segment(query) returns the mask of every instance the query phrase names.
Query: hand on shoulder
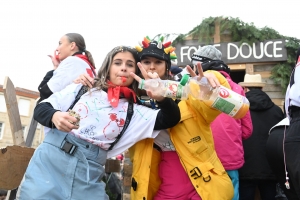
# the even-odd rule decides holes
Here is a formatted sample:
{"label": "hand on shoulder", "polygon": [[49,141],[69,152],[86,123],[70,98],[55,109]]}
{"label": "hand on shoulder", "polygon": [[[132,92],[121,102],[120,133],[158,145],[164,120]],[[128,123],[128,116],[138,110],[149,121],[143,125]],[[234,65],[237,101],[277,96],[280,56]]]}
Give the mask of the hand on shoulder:
{"label": "hand on shoulder", "polygon": [[94,83],[94,78],[90,77],[89,74],[85,73],[86,74],[82,74],[73,81],[73,82],[77,84],[81,83],[82,85],[87,86],[90,88],[92,88]]}

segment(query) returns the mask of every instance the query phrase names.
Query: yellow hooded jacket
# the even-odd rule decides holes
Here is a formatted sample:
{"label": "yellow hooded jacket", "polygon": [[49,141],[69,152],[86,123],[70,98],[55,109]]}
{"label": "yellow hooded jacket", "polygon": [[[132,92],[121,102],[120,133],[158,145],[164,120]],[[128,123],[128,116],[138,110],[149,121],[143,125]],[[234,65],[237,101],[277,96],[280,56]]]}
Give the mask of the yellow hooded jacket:
{"label": "yellow hooded jacket", "polygon": [[[231,200],[233,197],[233,186],[230,179],[216,154],[213,138],[210,127],[210,123],[220,114],[220,111],[214,109],[203,102],[191,97],[178,103],[181,113],[181,119],[179,123],[169,130],[170,137],[175,147],[183,168],[184,168],[196,190],[203,200]],[[132,178],[131,199],[136,200],[152,200],[159,188],[161,182],[158,171],[159,170],[160,154],[157,150],[153,148],[154,139],[145,139],[138,142],[133,146],[129,150],[133,166]],[[208,71],[205,73],[214,73],[222,85],[230,89],[230,87],[227,81],[219,72],[213,71]]]}

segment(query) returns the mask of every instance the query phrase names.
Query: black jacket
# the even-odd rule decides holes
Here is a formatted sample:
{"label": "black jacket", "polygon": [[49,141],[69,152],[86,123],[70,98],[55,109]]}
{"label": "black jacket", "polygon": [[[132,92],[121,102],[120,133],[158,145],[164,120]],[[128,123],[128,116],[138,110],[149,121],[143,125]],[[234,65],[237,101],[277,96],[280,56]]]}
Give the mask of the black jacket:
{"label": "black jacket", "polygon": [[38,87],[38,89],[40,93],[40,98],[38,102],[38,103],[52,95],[53,93],[49,88],[47,84],[47,83],[53,76],[54,70],[52,70],[48,72],[47,73]]}
{"label": "black jacket", "polygon": [[250,103],[250,112],[252,120],[253,126],[253,131],[252,136],[248,139],[243,141],[245,162],[244,166],[239,170],[240,179],[242,180],[249,179],[254,179],[275,180],[275,176],[270,167],[267,160],[266,153],[266,145],[269,134],[268,134],[271,127],[272,127],[284,118],[283,112],[280,107],[274,104],[266,93],[259,89],[255,89],[246,93],[246,97],[247,97]]}

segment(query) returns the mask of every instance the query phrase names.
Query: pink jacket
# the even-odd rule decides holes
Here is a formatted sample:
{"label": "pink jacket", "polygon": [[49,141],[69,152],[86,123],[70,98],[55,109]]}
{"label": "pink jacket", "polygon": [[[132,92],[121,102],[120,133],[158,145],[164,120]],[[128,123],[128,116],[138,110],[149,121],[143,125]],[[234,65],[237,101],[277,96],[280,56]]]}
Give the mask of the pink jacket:
{"label": "pink jacket", "polygon": [[[223,113],[221,114],[212,122],[211,127],[214,139],[216,152],[223,165],[226,170],[236,170],[242,167],[244,163],[244,151],[243,147],[242,140],[249,138],[251,136],[253,128],[250,114],[249,110],[246,115],[241,119],[237,120]],[[244,96],[246,96],[241,86],[232,81],[230,77],[226,72],[220,71],[226,78],[230,85],[232,90]]]}

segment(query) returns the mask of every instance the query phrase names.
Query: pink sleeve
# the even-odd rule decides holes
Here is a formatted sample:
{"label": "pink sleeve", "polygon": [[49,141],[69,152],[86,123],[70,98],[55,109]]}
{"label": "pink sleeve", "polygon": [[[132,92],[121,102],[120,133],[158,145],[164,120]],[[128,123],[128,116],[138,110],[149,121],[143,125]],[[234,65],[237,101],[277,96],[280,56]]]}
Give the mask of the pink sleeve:
{"label": "pink sleeve", "polygon": [[[252,121],[250,113],[250,109],[246,114],[241,120],[242,134],[242,139],[244,140],[249,138],[252,134],[253,128]],[[233,83],[232,88],[234,88],[234,91],[238,93],[243,96],[245,96],[245,92],[244,92],[243,88],[235,83]]]}
{"label": "pink sleeve", "polygon": [[250,111],[248,111],[245,116],[241,119],[242,133],[242,139],[244,140],[249,138],[252,134],[253,128],[252,121],[250,113]]}

